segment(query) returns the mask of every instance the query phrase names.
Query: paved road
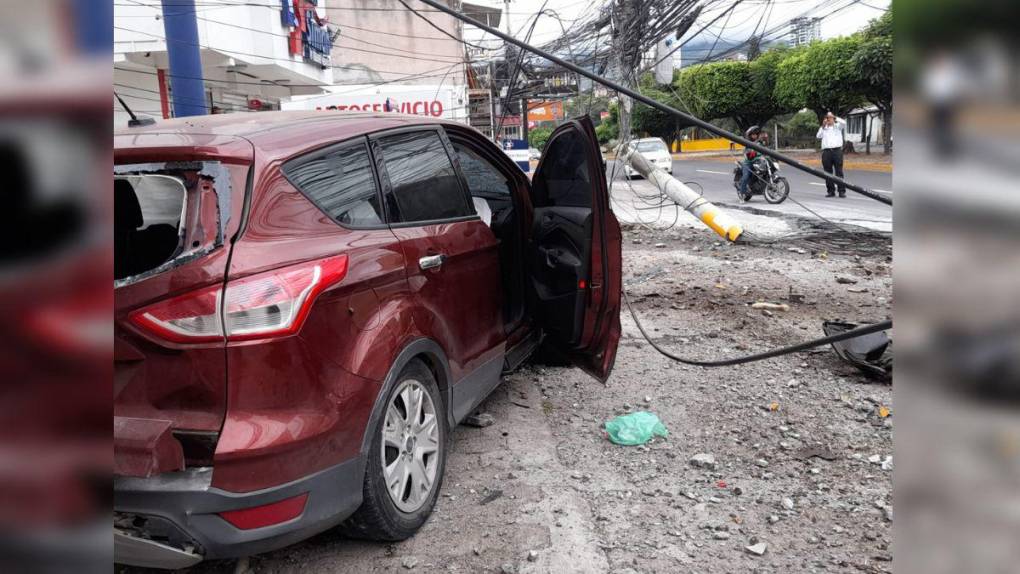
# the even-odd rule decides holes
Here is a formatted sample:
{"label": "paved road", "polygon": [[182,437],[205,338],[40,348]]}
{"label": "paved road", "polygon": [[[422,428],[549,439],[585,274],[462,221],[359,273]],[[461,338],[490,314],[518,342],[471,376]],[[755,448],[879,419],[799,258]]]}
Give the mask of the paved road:
{"label": "paved road", "polygon": [[[762,197],[756,195],[747,206],[757,209],[809,217],[815,217],[796,201],[827,218],[837,222],[858,225],[881,231],[892,231],[892,207],[849,191],[846,198],[826,198],[824,181],[813,176],[787,166],[782,166],[783,175],[791,182],[790,200],[778,205],[767,204]],[[732,182],[733,161],[723,161],[717,159],[673,160],[674,177],[686,182],[694,181],[701,185],[708,200],[721,206],[740,206]],[[855,170],[845,172],[846,180],[892,195],[892,173]],[[613,186],[614,198],[626,200],[630,190],[622,175],[622,169],[617,167],[616,181]],[[640,178],[629,183],[637,193],[654,193],[652,186]],[[612,172],[614,163],[610,162],[606,170]]]}

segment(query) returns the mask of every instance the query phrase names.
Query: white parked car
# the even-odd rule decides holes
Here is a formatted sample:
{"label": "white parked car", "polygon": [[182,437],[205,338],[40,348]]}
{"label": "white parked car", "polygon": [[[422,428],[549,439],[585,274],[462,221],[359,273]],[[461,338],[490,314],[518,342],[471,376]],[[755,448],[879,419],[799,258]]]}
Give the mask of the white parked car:
{"label": "white parked car", "polygon": [[[644,138],[631,141],[629,146],[635,148],[639,152],[651,163],[656,167],[664,170],[672,176],[673,170],[672,164],[673,158],[666,143],[660,138]],[[639,173],[625,163],[624,168],[624,174],[628,180]]]}
{"label": "white parked car", "polygon": [[537,149],[533,147],[529,147],[529,159],[537,161],[541,158],[541,152]]}

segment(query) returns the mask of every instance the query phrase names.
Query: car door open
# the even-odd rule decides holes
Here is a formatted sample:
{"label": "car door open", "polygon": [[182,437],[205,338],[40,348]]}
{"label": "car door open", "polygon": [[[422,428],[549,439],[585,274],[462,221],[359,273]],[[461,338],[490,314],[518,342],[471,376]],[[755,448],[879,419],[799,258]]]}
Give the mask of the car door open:
{"label": "car door open", "polygon": [[532,195],[534,214],[529,245],[529,265],[531,289],[535,300],[534,317],[554,346],[585,371],[603,381],[608,377],[613,365],[620,335],[621,257],[621,236],[619,224],[609,207],[609,198],[604,169],[593,126],[586,116],[568,121],[555,130],[549,139],[533,180]]}

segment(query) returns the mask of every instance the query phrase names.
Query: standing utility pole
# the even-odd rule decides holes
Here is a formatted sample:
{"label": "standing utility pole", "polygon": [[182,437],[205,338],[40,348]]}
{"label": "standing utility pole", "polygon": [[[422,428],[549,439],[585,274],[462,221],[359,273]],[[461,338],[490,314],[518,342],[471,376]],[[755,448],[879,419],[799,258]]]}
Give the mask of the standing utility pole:
{"label": "standing utility pole", "polygon": [[528,108],[529,102],[527,97],[525,97],[520,100],[521,114],[521,139],[528,142],[528,132],[529,128],[528,123]]}
{"label": "standing utility pole", "polygon": [[205,97],[195,5],[194,0],[162,0],[164,28],[169,64],[174,117],[204,115],[208,113]]}
{"label": "standing utility pole", "polygon": [[[613,61],[620,83],[627,88],[633,89],[637,82],[636,73],[641,63],[641,42],[643,22],[646,18],[644,12],[646,7],[643,0],[617,0],[613,8],[612,17],[612,43]],[[631,132],[631,114],[633,107],[633,101],[628,95],[620,93],[619,98],[619,138],[621,142],[628,140]]]}
{"label": "standing utility pole", "polygon": [[491,136],[494,142],[498,141],[496,114],[496,90],[494,69],[494,65],[491,59],[488,64],[489,78],[489,97]]}

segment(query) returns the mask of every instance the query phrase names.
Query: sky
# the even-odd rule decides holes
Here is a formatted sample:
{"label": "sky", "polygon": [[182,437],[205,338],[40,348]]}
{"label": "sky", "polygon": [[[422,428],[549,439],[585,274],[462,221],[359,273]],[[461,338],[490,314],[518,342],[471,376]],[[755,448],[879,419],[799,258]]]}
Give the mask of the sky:
{"label": "sky", "polygon": [[[745,41],[765,17],[766,8],[771,7],[764,25],[758,30],[771,28],[820,5],[830,6],[817,9],[817,15],[824,15],[834,9],[849,3],[854,0],[744,0],[733,12],[721,38],[737,41]],[[511,0],[510,5],[510,25],[515,37],[523,38],[534,14],[545,4],[547,8],[556,11],[569,28],[570,21],[593,13],[597,7],[609,4],[611,0],[547,0]],[[889,5],[891,0],[859,0],[854,4],[824,19],[820,28],[824,39],[853,33],[866,25],[870,19],[878,17]],[[554,39],[562,34],[559,22],[554,18],[543,15],[536,26],[531,43],[540,44]],[[694,28],[699,29],[721,12],[726,10],[732,3],[718,0],[713,0],[713,5],[702,14]],[[474,3],[498,7],[504,6],[503,0],[469,0]],[[709,29],[711,38],[720,31],[726,18],[725,16]],[[476,40],[480,35],[468,35],[469,40]],[[492,40],[492,44],[503,44],[498,40]]]}

